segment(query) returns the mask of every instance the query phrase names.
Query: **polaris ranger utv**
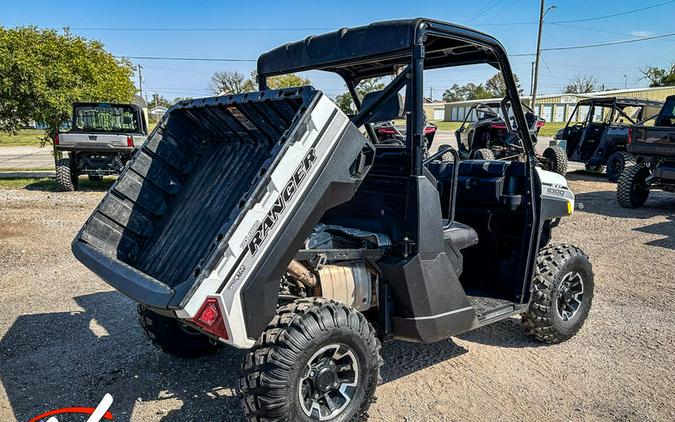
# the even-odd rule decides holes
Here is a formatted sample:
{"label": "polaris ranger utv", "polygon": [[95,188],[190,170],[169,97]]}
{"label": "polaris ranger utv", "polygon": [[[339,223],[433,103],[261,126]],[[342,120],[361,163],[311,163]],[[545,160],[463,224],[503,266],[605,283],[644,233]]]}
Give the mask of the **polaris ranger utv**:
{"label": "polaris ranger utv", "polygon": [[[148,132],[147,120],[144,111],[139,105],[131,104],[88,103],[74,103],[71,128],[68,132],[58,133],[54,143],[56,155],[56,182],[61,191],[72,191],[78,189],[79,175],[87,175],[90,180],[99,180],[106,175],[119,174],[137,149],[146,139]],[[68,156],[63,158],[63,152],[67,152]]]}
{"label": "polaris ranger utv", "polygon": [[637,208],[643,206],[647,200],[651,189],[659,189],[675,193],[675,96],[669,96],[655,120],[654,126],[638,125],[632,127],[627,148],[628,152],[640,158],[640,163],[626,168],[620,175],[617,186],[617,201],[623,208]]}
{"label": "polaris ranger utv", "polygon": [[[498,159],[503,160],[520,159],[523,152],[523,148],[518,137],[509,133],[502,114],[500,102],[483,102],[475,105],[469,109],[461,125],[455,132],[460,158],[483,159],[491,160]],[[555,172],[564,176],[567,171],[568,164],[565,150],[558,146],[549,146],[537,158],[539,165],[546,170]],[[533,136],[533,144],[537,143],[536,138],[540,128],[544,126],[545,121],[537,116],[532,109],[523,104],[527,123]],[[514,122],[513,115],[509,114],[509,119]]]}
{"label": "polaris ranger utv", "polygon": [[[566,126],[555,134],[554,139],[566,141],[566,152],[569,160],[585,163],[587,170],[596,171],[602,171],[606,166],[606,173],[609,180],[615,182],[625,167],[636,163],[636,158],[625,149],[628,142],[630,126],[649,119],[655,115],[662,104],[656,101],[628,98],[602,97],[580,100],[571,114]],[[580,122],[572,122],[576,117],[584,119]]]}
{"label": "polaris ranger utv", "polygon": [[[167,353],[184,357],[202,356],[223,344],[249,349],[242,366],[241,392],[244,411],[250,420],[364,420],[380,376],[380,340],[393,339],[431,343],[520,314],[526,329],[540,341],[555,343],[569,339],[580,329],[589,312],[593,295],[593,272],[587,256],[574,245],[548,245],[553,226],[574,211],[574,197],[562,176],[537,168],[532,142],[505,50],[495,38],[462,26],[426,19],[381,22],[315,36],[271,50],[257,59],[260,92],[183,101],[173,106],[79,232],[72,246],[75,257],[113,286],[139,303],[140,324],[152,343]],[[502,104],[513,107],[517,130],[507,122],[509,133],[523,140],[523,161],[459,160],[457,151],[447,147],[423,159],[423,70],[486,62],[504,73],[508,94]],[[268,77],[309,70],[331,71],[343,77],[360,111],[350,119],[325,95],[311,87],[267,90]],[[407,122],[405,145],[379,144],[371,125],[404,117]],[[362,78],[396,75],[384,89],[359,99],[354,88]],[[398,97],[403,89],[407,102]]]}

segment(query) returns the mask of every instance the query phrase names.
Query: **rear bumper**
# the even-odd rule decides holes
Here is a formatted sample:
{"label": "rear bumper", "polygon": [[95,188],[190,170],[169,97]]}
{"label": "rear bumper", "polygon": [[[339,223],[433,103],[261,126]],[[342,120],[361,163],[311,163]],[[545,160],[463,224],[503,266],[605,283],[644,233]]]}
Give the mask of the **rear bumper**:
{"label": "rear bumper", "polygon": [[71,152],[69,151],[80,152],[95,153],[118,154],[116,153],[125,154],[132,154],[138,149],[135,147],[123,147],[106,144],[98,145],[92,145],[89,143],[84,142],[80,143],[69,143],[66,145],[56,145],[54,150],[63,151]]}

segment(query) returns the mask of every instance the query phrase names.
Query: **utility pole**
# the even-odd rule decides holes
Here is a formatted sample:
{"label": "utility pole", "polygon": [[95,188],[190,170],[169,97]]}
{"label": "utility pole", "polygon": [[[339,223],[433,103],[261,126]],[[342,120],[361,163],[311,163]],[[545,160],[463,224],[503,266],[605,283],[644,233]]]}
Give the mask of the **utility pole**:
{"label": "utility pole", "polygon": [[530,90],[529,91],[531,97],[533,93],[534,81],[534,71],[535,63],[533,60],[531,63],[531,71],[530,86]]}
{"label": "utility pole", "polygon": [[139,83],[139,94],[141,98],[143,98],[143,94],[142,81],[143,81],[142,76],[142,67],[139,63],[137,66],[138,71]]}
{"label": "utility pole", "polygon": [[433,102],[433,87],[429,87],[430,96],[429,97],[431,102]]}
{"label": "utility pole", "polygon": [[536,51],[534,69],[532,93],[531,103],[530,105],[534,110],[535,104],[537,91],[537,87],[539,67],[541,55],[541,46],[544,17],[548,11],[557,7],[555,6],[551,6],[545,10],[545,0],[540,0],[540,11],[538,27],[538,31]]}
{"label": "utility pole", "polygon": [[627,75],[625,74],[623,75],[625,80],[624,83],[625,81],[624,85],[624,89],[627,89]]}

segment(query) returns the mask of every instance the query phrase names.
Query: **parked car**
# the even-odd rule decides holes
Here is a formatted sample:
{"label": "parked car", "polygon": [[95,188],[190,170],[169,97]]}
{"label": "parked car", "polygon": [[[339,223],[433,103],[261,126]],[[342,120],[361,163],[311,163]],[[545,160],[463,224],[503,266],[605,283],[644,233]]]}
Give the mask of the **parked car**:
{"label": "parked car", "polygon": [[135,152],[147,137],[148,129],[144,111],[140,106],[132,104],[88,103],[74,103],[70,131],[58,133],[53,146],[57,154],[56,167],[56,182],[61,191],[72,191],[78,188],[79,175],[87,175],[90,180],[100,180],[103,176],[119,174]]}
{"label": "parked car", "polygon": [[[364,421],[380,377],[382,338],[431,343],[521,314],[525,329],[541,342],[556,343],[569,339],[584,325],[593,297],[593,270],[587,257],[577,246],[549,244],[553,227],[574,210],[574,197],[563,176],[536,167],[533,144],[506,51],[494,37],[463,27],[427,18],[381,22],[311,37],[268,51],[257,60],[259,92],[183,101],[173,107],[93,213],[72,243],[74,255],[104,280],[139,303],[140,324],[150,340],[163,351],[182,357],[202,356],[225,344],[246,349],[240,382],[243,410],[251,421]],[[502,71],[516,126],[507,121],[507,131],[522,142],[524,161],[460,160],[458,152],[450,147],[424,158],[423,70],[482,63],[489,64]],[[342,76],[350,91],[364,77],[383,77],[399,71],[381,91],[370,93],[372,101],[362,101],[357,114],[349,119],[327,96],[311,87],[268,90],[268,77],[304,70],[323,70]],[[366,125],[399,119],[403,111],[397,92],[409,92],[405,145],[379,144],[377,137],[359,130]]]}
{"label": "parked car", "polygon": [[627,149],[629,153],[641,159],[639,164],[635,164],[626,168],[619,177],[617,188],[617,200],[622,207],[635,208],[643,206],[648,198],[651,189],[660,189],[670,192],[675,192],[675,96],[669,96],[656,118],[654,126],[637,125],[630,128]]}
{"label": "parked car", "polygon": [[610,181],[616,181],[625,167],[636,163],[636,158],[625,149],[628,142],[629,128],[653,117],[664,103],[655,101],[639,99],[610,97],[596,97],[582,100],[578,102],[565,127],[557,132],[554,139],[566,141],[566,153],[569,160],[585,163],[587,170],[601,171],[606,167],[607,176]]}
{"label": "parked car", "polygon": [[[480,159],[495,159],[506,160],[521,159],[524,149],[520,139],[511,135],[507,129],[506,121],[504,116],[508,115],[509,122],[514,126],[515,120],[512,112],[509,107],[504,111],[500,102],[487,102],[477,104],[469,109],[461,125],[455,132],[461,158]],[[537,156],[538,162],[544,169],[558,173],[564,176],[567,170],[567,158],[563,149],[557,146],[550,146],[545,149],[542,155]],[[525,117],[535,145],[536,145],[536,137],[541,127],[545,126],[545,121],[539,117],[524,103]]]}

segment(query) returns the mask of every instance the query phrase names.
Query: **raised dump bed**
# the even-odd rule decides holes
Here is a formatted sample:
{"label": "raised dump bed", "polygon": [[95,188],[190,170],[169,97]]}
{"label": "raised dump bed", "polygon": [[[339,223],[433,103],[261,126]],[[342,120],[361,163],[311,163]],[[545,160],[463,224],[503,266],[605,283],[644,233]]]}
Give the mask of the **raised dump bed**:
{"label": "raised dump bed", "polygon": [[[72,244],[76,257],[110,284],[137,300],[152,306],[167,307],[185,294],[196,280],[226,252],[235,253],[227,243],[248,210],[261,211],[265,197],[287,183],[284,174],[292,180],[292,172],[278,166],[283,156],[290,150],[292,155],[304,154],[295,159],[302,165],[327,165],[315,145],[304,144],[311,131],[318,141],[332,135],[324,155],[328,158],[335,153],[336,145],[345,138],[352,143],[350,161],[342,164],[347,169],[367,142],[333,103],[311,87],[201,99],[180,103],[171,109],[91,216]],[[313,210],[320,206],[320,196],[312,203],[306,204]],[[247,234],[257,227],[242,227]],[[341,130],[327,130],[339,123]],[[304,181],[295,174],[297,185]],[[309,174],[309,168],[298,167],[302,170]]]}

